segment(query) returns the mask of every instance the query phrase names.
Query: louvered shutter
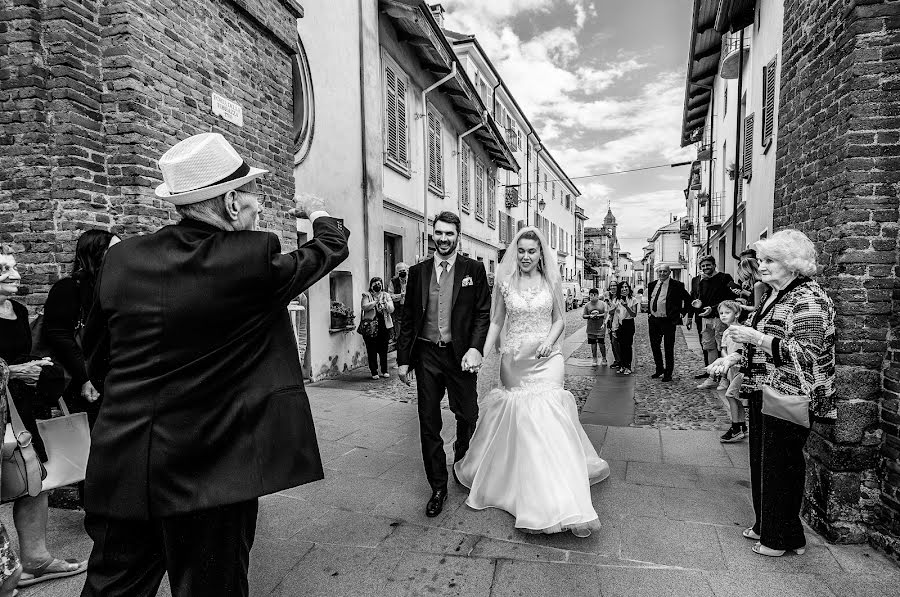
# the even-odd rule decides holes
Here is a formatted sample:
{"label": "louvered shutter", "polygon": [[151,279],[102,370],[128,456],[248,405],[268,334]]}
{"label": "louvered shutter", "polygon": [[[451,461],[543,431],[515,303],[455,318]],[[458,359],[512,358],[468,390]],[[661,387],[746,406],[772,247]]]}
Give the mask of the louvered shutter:
{"label": "louvered shutter", "polygon": [[753,148],[754,114],[751,113],[745,117],[744,124],[743,164],[742,169],[743,176],[748,180],[752,177]]}
{"label": "louvered shutter", "polygon": [[443,187],[442,133],[440,119],[433,114],[428,114],[429,136],[429,183],[434,189],[442,191]]}
{"label": "louvered shutter", "polygon": [[389,65],[385,70],[385,86],[386,90],[385,139],[386,145],[385,150],[388,157],[398,159],[399,151],[397,139],[398,139],[397,104],[397,76]]}
{"label": "louvered shutter", "polygon": [[776,71],[777,55],[765,68],[765,75],[764,120],[762,124],[762,141],[763,145],[768,145],[772,138],[774,131],[775,99],[776,83]]}
{"label": "louvered shutter", "polygon": [[484,220],[484,166],[480,159],[476,159],[475,168],[475,214],[477,219]]}
{"label": "louvered shutter", "polygon": [[405,167],[409,166],[408,147],[408,133],[407,110],[406,100],[407,84],[404,78],[398,76],[396,80],[396,92],[397,150],[397,160]]}
{"label": "louvered shutter", "polygon": [[463,145],[461,153],[460,177],[461,183],[461,188],[460,192],[461,196],[461,202],[462,210],[467,213],[469,212],[470,202],[470,176],[469,159],[470,151],[467,145]]}

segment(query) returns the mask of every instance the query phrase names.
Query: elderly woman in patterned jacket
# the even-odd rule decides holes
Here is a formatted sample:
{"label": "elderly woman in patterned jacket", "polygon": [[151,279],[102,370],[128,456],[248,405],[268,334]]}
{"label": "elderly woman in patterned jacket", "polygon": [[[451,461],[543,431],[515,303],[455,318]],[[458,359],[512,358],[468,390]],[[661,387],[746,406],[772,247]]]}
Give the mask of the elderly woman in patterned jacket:
{"label": "elderly woman in patterned jacket", "polygon": [[[754,525],[743,532],[745,538],[756,541],[752,551],[758,554],[777,557],[788,551],[804,554],[806,542],[799,514],[805,486],[805,461],[802,451],[810,432],[809,427],[762,413],[763,387],[767,386],[783,395],[808,395],[810,420],[833,421],[836,417],[834,384],[835,372],[835,310],[832,302],[820,285],[809,277],[816,273],[816,248],[807,236],[797,230],[783,230],[756,244],[761,281],[770,286],[748,326],[733,326],[726,332],[733,340],[746,344],[742,360],[744,379],[741,394],[749,403],[751,483],[756,519]],[[739,357],[729,356],[718,360],[709,367],[711,374],[722,372]]]}

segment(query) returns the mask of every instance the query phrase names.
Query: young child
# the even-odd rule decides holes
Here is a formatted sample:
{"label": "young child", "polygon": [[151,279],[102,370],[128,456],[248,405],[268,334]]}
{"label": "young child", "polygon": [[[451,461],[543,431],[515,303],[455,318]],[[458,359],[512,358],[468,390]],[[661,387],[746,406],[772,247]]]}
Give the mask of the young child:
{"label": "young child", "polygon": [[601,359],[600,364],[606,365],[605,327],[607,315],[609,308],[605,301],[601,300],[599,296],[599,290],[595,288],[591,288],[588,293],[589,298],[583,309],[583,319],[587,320],[587,340],[591,348],[594,366],[598,366],[598,345]]}
{"label": "young child", "polygon": [[[722,378],[718,388],[725,391],[725,399],[729,406],[732,422],[731,428],[719,438],[722,443],[730,443],[739,441],[745,438],[747,433],[745,414],[745,405],[741,402],[739,393],[743,377],[740,371],[740,364],[732,366]],[[720,320],[728,327],[739,325],[738,320],[743,310],[741,305],[735,301],[728,300],[720,303],[718,309]],[[738,343],[725,336],[720,357],[743,353],[743,344]]]}

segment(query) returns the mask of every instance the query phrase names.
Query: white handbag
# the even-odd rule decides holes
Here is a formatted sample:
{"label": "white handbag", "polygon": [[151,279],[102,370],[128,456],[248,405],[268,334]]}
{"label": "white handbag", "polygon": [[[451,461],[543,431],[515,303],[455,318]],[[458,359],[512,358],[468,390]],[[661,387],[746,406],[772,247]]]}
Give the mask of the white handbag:
{"label": "white handbag", "polygon": [[43,491],[68,485],[85,480],[85,476],[91,441],[87,413],[70,414],[64,400],[60,397],[59,404],[64,416],[43,420],[38,420],[37,425],[49,459],[45,464],[47,474],[43,481]]}

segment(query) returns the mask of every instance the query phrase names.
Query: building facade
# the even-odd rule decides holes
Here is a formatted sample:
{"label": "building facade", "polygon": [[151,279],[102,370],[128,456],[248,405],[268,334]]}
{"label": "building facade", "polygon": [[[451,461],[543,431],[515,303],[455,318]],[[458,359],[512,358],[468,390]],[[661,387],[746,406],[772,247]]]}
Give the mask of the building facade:
{"label": "building facade", "polygon": [[896,314],[900,311],[900,261],[898,200],[900,121],[897,117],[895,72],[900,38],[900,4],[884,0],[848,4],[833,0],[695,0],[683,121],[682,144],[697,143],[698,154],[686,192],[694,259],[707,253],[721,258],[725,271],[734,271],[734,252],[782,228],[796,228],[810,236],[821,253],[818,279],[836,305],[838,418],[835,423],[815,423],[806,447],[807,471],[804,518],[833,542],[869,542],[900,559],[900,346]]}
{"label": "building facade", "polygon": [[617,223],[610,206],[602,224],[600,228],[588,227],[584,229],[584,240],[585,269],[590,273],[585,275],[591,280],[593,287],[602,288],[607,288],[612,281],[618,280],[620,263],[620,247],[617,235]]}

